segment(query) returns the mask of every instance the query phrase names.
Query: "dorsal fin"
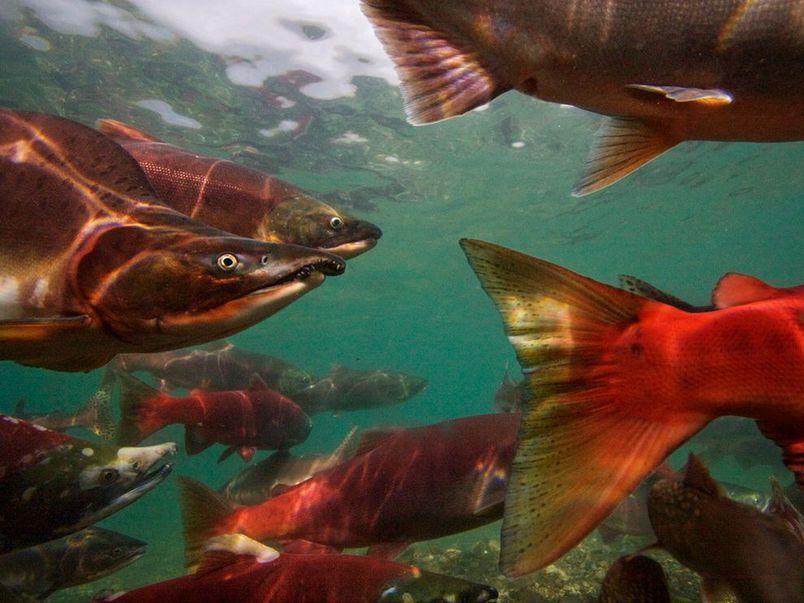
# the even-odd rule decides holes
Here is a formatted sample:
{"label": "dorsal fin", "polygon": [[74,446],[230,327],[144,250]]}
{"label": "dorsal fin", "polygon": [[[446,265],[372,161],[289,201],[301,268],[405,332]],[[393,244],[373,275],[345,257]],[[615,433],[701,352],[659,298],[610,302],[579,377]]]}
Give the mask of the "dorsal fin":
{"label": "dorsal fin", "polygon": [[354,457],[361,443],[361,438],[357,438],[358,429],[355,425],[349,432],[338,447],[332,454],[332,458],[337,460],[338,462],[342,462],[351,458]]}
{"label": "dorsal fin", "polygon": [[778,290],[755,277],[737,273],[728,273],[722,277],[713,290],[712,302],[716,309],[723,309],[768,299],[774,296]]}
{"label": "dorsal fin", "polygon": [[701,310],[691,304],[657,288],[643,280],[633,276],[620,274],[618,278],[621,288],[632,293],[669,305],[688,312],[693,312]]}
{"label": "dorsal fin", "polygon": [[785,495],[781,486],[777,479],[771,475],[770,481],[772,492],[771,498],[766,509],[767,513],[779,517],[785,524],[785,525],[800,542],[804,543],[804,517]]}
{"label": "dorsal fin", "polygon": [[716,497],[722,496],[723,490],[718,482],[712,478],[708,470],[699,457],[694,454],[690,454],[688,460],[684,473],[683,481],[684,485],[701,491]]}
{"label": "dorsal fin", "polygon": [[355,457],[371,451],[381,444],[385,440],[405,429],[397,427],[398,428],[377,428],[364,431],[361,435],[359,443],[354,454]]}
{"label": "dorsal fin", "polygon": [[280,553],[274,549],[258,542],[242,534],[227,534],[210,538],[204,546],[202,559],[196,573],[211,571],[236,563],[244,557],[248,557],[259,563],[268,563],[278,558]]}
{"label": "dorsal fin", "polygon": [[249,387],[249,391],[257,391],[266,390],[270,389],[262,377],[258,373],[253,373],[250,378]]}
{"label": "dorsal fin", "polygon": [[147,142],[164,142],[156,137],[134,127],[119,121],[111,119],[98,119],[95,123],[96,129],[115,140]]}

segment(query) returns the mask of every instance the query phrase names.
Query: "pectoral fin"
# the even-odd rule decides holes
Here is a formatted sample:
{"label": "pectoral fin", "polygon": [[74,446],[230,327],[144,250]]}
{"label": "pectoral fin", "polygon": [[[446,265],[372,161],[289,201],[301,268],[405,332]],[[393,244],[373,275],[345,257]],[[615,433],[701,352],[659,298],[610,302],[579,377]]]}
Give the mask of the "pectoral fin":
{"label": "pectoral fin", "polygon": [[626,87],[630,89],[662,96],[669,100],[682,103],[696,103],[713,106],[727,105],[733,101],[733,97],[726,91],[719,89],[704,89],[674,86],[659,86],[651,85],[633,84]]}
{"label": "pectoral fin", "polygon": [[[201,453],[209,447],[213,443],[206,439],[203,429],[187,425],[185,432],[185,447],[188,455],[193,455]],[[219,462],[224,459],[222,457]]]}
{"label": "pectoral fin", "polygon": [[607,118],[597,134],[586,163],[585,172],[572,193],[576,197],[584,196],[602,189],[616,182],[678,144],[679,140],[673,136],[660,124],[649,124],[632,118]]}
{"label": "pectoral fin", "polygon": [[100,346],[103,336],[96,329],[92,329],[92,319],[86,315],[65,317],[61,316],[0,321],[0,359],[12,360],[24,365],[67,371],[87,371],[102,366],[114,357],[115,353],[109,351],[110,345]]}

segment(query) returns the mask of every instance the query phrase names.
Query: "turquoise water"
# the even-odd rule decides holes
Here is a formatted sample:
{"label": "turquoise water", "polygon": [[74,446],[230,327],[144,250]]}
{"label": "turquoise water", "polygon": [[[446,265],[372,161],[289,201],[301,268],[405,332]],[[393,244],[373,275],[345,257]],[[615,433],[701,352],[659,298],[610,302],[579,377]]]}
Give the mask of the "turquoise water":
{"label": "turquoise water", "polygon": [[[158,15],[150,3],[112,3],[76,2],[72,23],[57,17],[63,2],[9,2],[0,8],[0,105],[52,113],[89,124],[104,116],[131,123],[175,145],[255,166],[326,198],[338,194],[347,209],[379,225],[385,234],[375,249],[349,263],[346,275],[331,280],[281,313],[230,339],[241,347],[278,356],[320,375],[337,363],[356,368],[386,368],[425,376],[431,383],[423,393],[402,405],[371,411],[315,416],[314,431],[299,451],[327,451],[335,447],[352,426],[419,425],[492,410],[492,397],[507,364],[516,364],[496,313],[456,244],[461,236],[489,240],[560,264],[604,282],[615,283],[617,273],[633,274],[694,303],[707,303],[712,285],[727,271],[745,272],[779,285],[798,285],[804,275],[802,207],[804,144],[765,145],[685,143],[626,180],[594,196],[575,200],[569,195],[599,120],[595,115],[508,93],[483,111],[421,129],[405,125],[399,93],[376,51],[370,57],[379,75],[347,76],[355,61],[348,60],[339,79],[322,72],[323,81],[353,82],[352,97],[337,89],[312,95],[289,84],[287,77],[271,76],[248,87],[237,80],[235,55],[258,51],[238,44],[236,26],[218,43],[186,33],[196,21],[183,25]],[[54,601],[82,600],[83,592],[140,585],[183,572],[183,543],[175,480],[171,479],[152,494],[102,524],[151,543],[149,555],[130,567],[83,590],[56,594]],[[0,410],[9,411],[21,396],[39,411],[77,406],[95,390],[101,373],[63,374],[0,363]],[[264,24],[266,39],[289,23],[304,22],[308,37],[297,36],[283,48],[266,46],[264,60],[270,64],[273,54],[287,71],[312,69],[315,62],[294,47],[318,44],[316,29],[344,23],[330,14],[348,3],[318,1],[295,20],[293,4]],[[217,487],[243,465],[238,457],[216,465],[219,448],[192,457],[179,453],[176,471]],[[786,483],[790,480],[780,462],[744,469],[727,456],[712,469],[717,477],[764,490],[771,470]],[[161,100],[186,119],[172,125],[140,101]],[[498,525],[450,541],[469,545],[479,538],[494,538]],[[193,20],[215,19],[214,2],[202,2]],[[281,121],[310,119],[304,132],[282,131]],[[182,428],[162,431],[157,439],[183,441]],[[277,94],[295,104],[285,109],[274,105]],[[673,457],[682,459],[695,441]],[[367,21],[353,26],[368,31]]]}

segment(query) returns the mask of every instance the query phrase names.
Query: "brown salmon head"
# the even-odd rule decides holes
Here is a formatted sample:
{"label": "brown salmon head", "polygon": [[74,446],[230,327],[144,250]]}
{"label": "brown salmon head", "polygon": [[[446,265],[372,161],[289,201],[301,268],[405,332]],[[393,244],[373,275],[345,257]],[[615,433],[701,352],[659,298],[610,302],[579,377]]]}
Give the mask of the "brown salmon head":
{"label": "brown salmon head", "polygon": [[375,225],[319,201],[297,190],[289,197],[277,204],[260,229],[259,238],[281,241],[323,250],[346,259],[352,258],[373,248],[382,235],[382,231]]}
{"label": "brown salmon head", "polygon": [[240,237],[214,230],[173,231],[168,228],[116,225],[99,232],[86,242],[81,253],[77,253],[70,270],[74,292],[95,314],[101,326],[121,340],[156,351],[218,339],[248,327],[275,313],[322,283],[325,276],[342,274],[346,265],[341,258],[316,250],[293,245],[268,243]]}

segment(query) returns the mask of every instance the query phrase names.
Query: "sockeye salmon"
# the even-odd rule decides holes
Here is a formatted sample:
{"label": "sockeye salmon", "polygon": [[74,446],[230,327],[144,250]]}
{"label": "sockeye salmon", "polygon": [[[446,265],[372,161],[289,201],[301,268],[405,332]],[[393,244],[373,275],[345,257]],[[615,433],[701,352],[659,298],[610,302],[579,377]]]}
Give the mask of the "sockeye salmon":
{"label": "sockeye salmon", "polygon": [[289,183],[251,168],[223,159],[196,154],[176,147],[126,124],[103,118],[95,124],[99,130],[112,138],[130,153],[144,171],[151,185],[164,202],[182,213],[217,228],[241,236],[269,242],[294,244],[324,250],[346,259],[354,257],[374,247],[383,233],[378,227],[322,202]]}
{"label": "sockeye salmon", "polygon": [[573,547],[674,450],[711,421],[726,414],[756,419],[763,433],[783,449],[783,460],[804,488],[804,286],[778,289],[749,276],[731,273],[721,279],[712,295],[716,311],[691,313],[595,281],[544,261],[482,241],[464,240],[460,243],[481,284],[501,312],[507,333],[530,384],[532,397],[523,411],[520,438],[506,498],[502,537],[501,566],[512,577],[544,567]]}

